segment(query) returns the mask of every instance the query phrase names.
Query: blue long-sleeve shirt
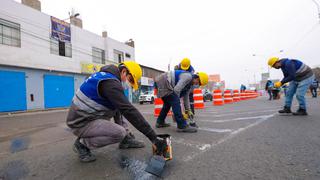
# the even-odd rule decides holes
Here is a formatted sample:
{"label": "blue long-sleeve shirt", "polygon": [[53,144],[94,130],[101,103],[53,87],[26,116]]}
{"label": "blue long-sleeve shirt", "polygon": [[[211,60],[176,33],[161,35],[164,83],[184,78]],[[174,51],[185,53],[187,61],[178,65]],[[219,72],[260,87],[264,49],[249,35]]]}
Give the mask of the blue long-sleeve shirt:
{"label": "blue long-sleeve shirt", "polygon": [[310,67],[309,67],[300,61],[299,60],[291,59],[281,59],[281,69],[284,75],[284,77],[281,81],[282,84],[284,84],[291,81],[301,81],[313,75],[313,73]]}

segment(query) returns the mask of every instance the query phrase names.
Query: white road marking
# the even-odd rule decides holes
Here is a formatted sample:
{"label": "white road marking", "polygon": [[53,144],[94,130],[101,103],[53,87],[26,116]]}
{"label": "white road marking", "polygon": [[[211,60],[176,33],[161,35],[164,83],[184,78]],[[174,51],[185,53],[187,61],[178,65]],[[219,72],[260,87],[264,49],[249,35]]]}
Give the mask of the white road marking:
{"label": "white road marking", "polygon": [[264,118],[270,115],[263,115],[261,116],[246,117],[236,118],[231,119],[215,120],[195,120],[198,122],[203,122],[218,123],[230,122],[235,121],[249,120],[258,119]]}
{"label": "white road marking", "polygon": [[232,130],[230,129],[221,129],[211,128],[203,127],[199,127],[198,130],[206,131],[210,132],[221,133],[232,132]]}
{"label": "white road marking", "polygon": [[202,154],[215,147],[235,137],[242,132],[243,132],[253,127],[254,127],[267,120],[274,116],[276,114],[270,114],[272,115],[265,116],[254,123],[251,124],[243,128],[239,128],[239,129],[232,132],[227,136],[224,138],[223,138],[216,143],[212,144],[205,149],[199,152],[196,152],[191,155],[187,156],[184,160],[186,162],[187,162]]}
{"label": "white road marking", "polygon": [[196,142],[192,142],[188,141],[188,143],[185,139],[181,138],[176,138],[175,136],[172,140],[172,142],[180,144],[191,147],[198,149],[201,151],[203,151],[210,147],[212,146],[209,144],[203,144]]}

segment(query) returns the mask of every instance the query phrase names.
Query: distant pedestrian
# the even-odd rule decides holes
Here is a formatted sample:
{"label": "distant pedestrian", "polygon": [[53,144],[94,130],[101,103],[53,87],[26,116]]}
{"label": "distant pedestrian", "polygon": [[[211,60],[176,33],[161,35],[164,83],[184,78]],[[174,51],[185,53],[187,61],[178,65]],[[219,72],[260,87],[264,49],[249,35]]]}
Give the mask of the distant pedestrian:
{"label": "distant pedestrian", "polygon": [[288,59],[286,58],[280,59],[276,57],[273,57],[268,60],[268,65],[276,69],[281,69],[283,73],[284,77],[281,81],[275,83],[275,88],[279,88],[286,83],[291,82],[288,88],[287,95],[285,98],[285,104],[284,109],[279,111],[279,113],[291,113],[291,108],[293,96],[296,94],[296,97],[299,103],[299,109],[292,115],[307,115],[305,95],[314,78],[314,75],[312,69],[301,61],[293,59]]}
{"label": "distant pedestrian", "polygon": [[312,94],[313,99],[314,98],[317,98],[317,90],[319,87],[319,81],[316,79],[315,78],[310,86],[310,90]]}
{"label": "distant pedestrian", "polygon": [[272,93],[272,89],[274,85],[272,81],[270,80],[268,80],[266,84],[265,89],[269,95],[269,100],[272,100],[272,96],[273,98]]}
{"label": "distant pedestrian", "polygon": [[241,94],[243,92],[245,92],[246,88],[246,86],[242,84],[241,83],[240,90]]}

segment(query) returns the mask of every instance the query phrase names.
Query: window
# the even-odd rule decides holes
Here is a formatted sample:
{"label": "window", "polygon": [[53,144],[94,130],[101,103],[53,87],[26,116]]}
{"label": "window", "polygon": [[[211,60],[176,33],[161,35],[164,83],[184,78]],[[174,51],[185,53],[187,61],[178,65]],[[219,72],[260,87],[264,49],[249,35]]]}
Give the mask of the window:
{"label": "window", "polygon": [[125,57],[127,58],[131,58],[131,55],[127,53],[125,53]]}
{"label": "window", "polygon": [[72,57],[72,47],[71,43],[59,41],[55,39],[51,38],[50,43],[50,50],[51,54],[60,55],[58,56]]}
{"label": "window", "polygon": [[124,57],[123,52],[116,50],[114,50],[114,61],[118,63],[120,63],[124,61]]}
{"label": "window", "polygon": [[20,29],[20,25],[0,18],[0,44],[8,45],[10,46],[21,47],[21,40]]}
{"label": "window", "polygon": [[92,55],[93,61],[94,63],[105,64],[105,51],[101,49],[93,47],[92,50]]}

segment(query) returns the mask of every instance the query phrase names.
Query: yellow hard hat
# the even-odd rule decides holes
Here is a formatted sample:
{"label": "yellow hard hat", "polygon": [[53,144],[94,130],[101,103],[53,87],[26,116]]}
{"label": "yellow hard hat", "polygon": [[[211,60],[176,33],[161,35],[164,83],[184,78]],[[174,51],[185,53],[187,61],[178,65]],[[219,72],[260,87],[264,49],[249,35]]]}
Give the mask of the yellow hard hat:
{"label": "yellow hard hat", "polygon": [[139,64],[134,61],[124,61],[122,64],[126,66],[126,67],[129,71],[129,72],[132,76],[134,80],[134,83],[131,83],[132,88],[135,90],[139,89],[138,88],[138,82],[140,79],[142,75],[142,70]]}
{"label": "yellow hard hat", "polygon": [[191,63],[189,58],[185,58],[183,59],[182,60],[180,64],[181,66],[182,71],[183,70],[188,70],[191,64]]}
{"label": "yellow hard hat", "polygon": [[208,84],[209,77],[207,73],[203,72],[198,72],[197,75],[199,76],[200,82],[200,86],[204,86]]}
{"label": "yellow hard hat", "polygon": [[268,61],[268,65],[271,67],[273,67],[275,63],[279,61],[279,58],[277,57],[271,57]]}

